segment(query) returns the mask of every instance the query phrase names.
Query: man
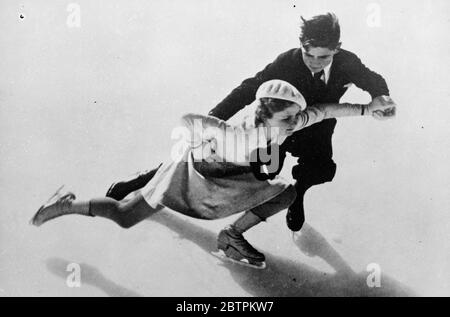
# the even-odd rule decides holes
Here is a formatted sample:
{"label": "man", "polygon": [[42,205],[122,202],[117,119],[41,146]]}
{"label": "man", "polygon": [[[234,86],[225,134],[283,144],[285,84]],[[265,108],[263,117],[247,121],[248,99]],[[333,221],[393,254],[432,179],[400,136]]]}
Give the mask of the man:
{"label": "man", "polygon": [[[298,89],[305,98],[308,106],[320,103],[337,103],[352,83],[370,94],[374,102],[395,104],[389,97],[389,92],[386,82],[381,76],[364,66],[361,61],[354,53],[341,49],[339,21],[333,13],[323,14],[307,20],[302,18],[302,22],[300,38],[301,47],[292,49],[280,55],[271,63],[253,77],[246,79],[208,114],[212,116],[227,120],[254,100],[257,89],[263,82],[273,79],[279,79],[289,82]],[[305,219],[303,202],[306,191],[312,186],[332,181],[336,171],[336,165],[332,157],[332,137],[336,123],[336,119],[328,119],[296,132],[285,141],[280,150],[281,165],[286,152],[298,158],[298,163],[292,170],[292,175],[296,182],[297,198],[288,210],[286,217],[287,225],[292,231],[300,231]],[[156,170],[152,170],[139,176],[131,181],[113,184],[106,195],[120,200],[129,193],[142,187],[152,178]],[[375,113],[374,116],[378,119],[393,115],[393,113]]]}

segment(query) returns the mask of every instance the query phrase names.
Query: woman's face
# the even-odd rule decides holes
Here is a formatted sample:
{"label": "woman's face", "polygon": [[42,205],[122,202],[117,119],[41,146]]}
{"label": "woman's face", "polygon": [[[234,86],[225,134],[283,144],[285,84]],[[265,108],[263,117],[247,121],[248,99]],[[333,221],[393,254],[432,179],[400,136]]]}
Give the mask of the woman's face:
{"label": "woman's face", "polygon": [[292,134],[298,122],[300,113],[300,107],[296,104],[292,102],[292,105],[281,112],[277,112],[273,114],[272,118],[266,120],[266,127],[279,128],[279,135],[286,135],[288,136]]}

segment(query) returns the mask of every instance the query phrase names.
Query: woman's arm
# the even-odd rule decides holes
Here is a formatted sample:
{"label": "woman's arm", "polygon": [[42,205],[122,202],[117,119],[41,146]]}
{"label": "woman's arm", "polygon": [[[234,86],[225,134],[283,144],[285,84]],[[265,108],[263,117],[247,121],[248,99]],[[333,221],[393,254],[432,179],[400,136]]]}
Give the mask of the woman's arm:
{"label": "woman's arm", "polygon": [[392,117],[391,113],[395,113],[395,103],[389,98],[388,98],[382,102],[374,101],[368,104],[359,104],[343,103],[339,104],[335,103],[323,104],[319,104],[306,108],[300,115],[299,121],[295,129],[296,131],[326,119],[342,117],[359,116],[371,116],[380,115],[380,113],[386,113],[387,117]]}
{"label": "woman's arm", "polygon": [[193,148],[197,147],[201,145],[205,142],[209,142],[217,136],[218,130],[222,129],[226,129],[228,125],[224,121],[214,117],[191,113],[189,113],[182,116],[181,121],[182,125],[189,130],[188,138],[189,142]]}
{"label": "woman's arm", "polygon": [[205,116],[191,113],[182,116],[182,122],[187,131],[188,142],[191,148],[195,149],[194,157],[199,158],[199,152],[206,161],[210,160],[220,160],[234,163],[240,165],[248,165],[250,159],[249,154],[258,147],[267,146],[267,140],[264,133],[264,129],[259,129],[251,125],[242,124],[237,126],[231,125],[224,121],[211,116]]}

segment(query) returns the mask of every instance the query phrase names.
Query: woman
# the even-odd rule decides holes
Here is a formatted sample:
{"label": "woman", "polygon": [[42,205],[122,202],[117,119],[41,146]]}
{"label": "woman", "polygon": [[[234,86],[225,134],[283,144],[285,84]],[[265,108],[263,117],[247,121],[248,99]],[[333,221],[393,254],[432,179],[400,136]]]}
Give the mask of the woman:
{"label": "woman", "polygon": [[296,197],[296,191],[290,183],[278,176],[266,177],[281,168],[276,149],[293,132],[325,119],[333,117],[352,116],[387,110],[387,106],[376,104],[361,105],[345,104],[318,105],[307,109],[305,100],[295,87],[288,83],[280,80],[271,80],[261,85],[256,94],[256,110],[254,115],[246,118],[239,126],[230,126],[225,122],[213,117],[191,114],[185,115],[182,120],[184,129],[177,131],[184,136],[175,151],[172,160],[162,165],[154,177],[146,186],[143,191],[128,201],[119,201],[109,198],[95,198],[88,201],[77,201],[74,194],[54,195],[47,204],[43,205],[34,216],[31,222],[37,226],[62,215],[74,214],[105,217],[114,221],[122,227],[129,228],[165,207],[195,218],[206,219],[216,219],[243,212],[237,220],[222,230],[218,236],[218,248],[228,259],[260,268],[265,267],[265,257],[245,240],[243,233],[276,213],[289,207]]}

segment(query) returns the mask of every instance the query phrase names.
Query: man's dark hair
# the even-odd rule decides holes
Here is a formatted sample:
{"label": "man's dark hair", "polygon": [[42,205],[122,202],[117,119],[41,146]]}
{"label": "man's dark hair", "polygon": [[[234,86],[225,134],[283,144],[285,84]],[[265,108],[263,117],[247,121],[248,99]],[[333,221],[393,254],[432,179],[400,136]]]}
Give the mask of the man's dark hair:
{"label": "man's dark hair", "polygon": [[338,19],[335,14],[331,13],[320,15],[315,16],[308,20],[306,20],[301,16],[302,23],[301,28],[300,41],[303,47],[307,49],[311,47],[324,47],[333,50],[338,46],[340,39],[340,27]]}

